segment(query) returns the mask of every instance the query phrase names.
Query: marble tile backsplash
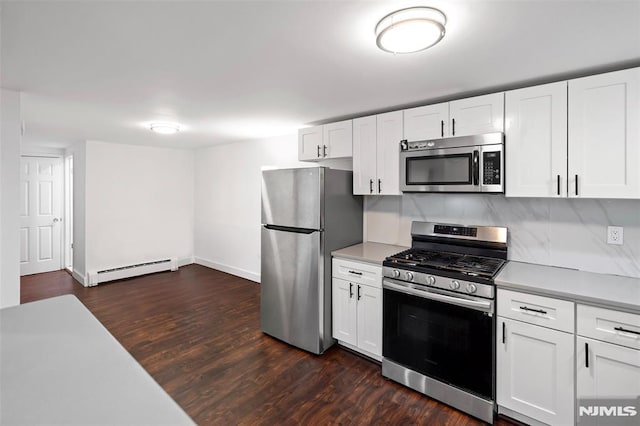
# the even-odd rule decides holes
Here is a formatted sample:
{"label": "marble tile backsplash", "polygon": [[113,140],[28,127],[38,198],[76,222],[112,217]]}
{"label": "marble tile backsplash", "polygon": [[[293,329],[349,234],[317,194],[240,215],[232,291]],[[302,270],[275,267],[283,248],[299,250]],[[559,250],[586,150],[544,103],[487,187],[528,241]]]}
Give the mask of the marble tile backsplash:
{"label": "marble tile backsplash", "polygon": [[[365,208],[366,240],[377,242],[410,246],[411,242],[410,231],[411,222],[415,220],[465,224],[506,226],[509,231],[509,259],[526,262],[577,269],[586,271],[622,275],[640,278],[640,200],[549,199],[541,198],[507,198],[501,195],[459,194],[409,194],[401,196],[366,197]],[[624,245],[607,245],[607,226],[624,226]]]}

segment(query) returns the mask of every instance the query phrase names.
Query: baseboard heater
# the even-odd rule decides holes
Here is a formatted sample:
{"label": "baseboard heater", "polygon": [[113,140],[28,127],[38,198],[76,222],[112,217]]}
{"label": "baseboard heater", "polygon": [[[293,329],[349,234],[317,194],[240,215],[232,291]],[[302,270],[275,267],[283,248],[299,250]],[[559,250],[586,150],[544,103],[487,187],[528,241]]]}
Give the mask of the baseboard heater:
{"label": "baseboard heater", "polygon": [[177,258],[168,258],[170,259],[165,259],[130,265],[91,272],[87,273],[87,278],[88,286],[94,286],[104,282],[127,278],[158,272],[167,271],[176,271],[178,268]]}

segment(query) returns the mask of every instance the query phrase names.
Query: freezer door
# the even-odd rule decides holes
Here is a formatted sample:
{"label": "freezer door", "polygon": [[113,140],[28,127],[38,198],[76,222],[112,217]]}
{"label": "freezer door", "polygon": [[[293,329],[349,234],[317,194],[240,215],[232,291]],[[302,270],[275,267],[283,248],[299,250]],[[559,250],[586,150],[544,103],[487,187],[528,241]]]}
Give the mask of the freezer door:
{"label": "freezer door", "polygon": [[268,224],[299,228],[314,229],[323,229],[324,224],[321,214],[323,210],[323,192],[324,168],[299,168],[295,169],[267,170],[262,172],[262,224]]}
{"label": "freezer door", "polygon": [[261,238],[262,259],[261,264],[261,327],[264,332],[295,346],[317,354],[323,351],[321,325],[323,321],[321,308],[322,304],[320,287],[323,283],[322,272],[323,259],[321,258],[322,232],[309,230],[303,233],[272,229],[263,226]]}

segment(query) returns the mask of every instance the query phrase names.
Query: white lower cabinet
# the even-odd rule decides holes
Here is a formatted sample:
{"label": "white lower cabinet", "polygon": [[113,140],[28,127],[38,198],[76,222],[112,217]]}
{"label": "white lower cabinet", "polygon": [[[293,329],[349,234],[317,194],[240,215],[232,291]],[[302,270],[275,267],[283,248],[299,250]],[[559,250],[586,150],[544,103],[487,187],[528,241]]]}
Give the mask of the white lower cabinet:
{"label": "white lower cabinet", "polygon": [[[382,298],[381,279],[372,284],[368,278],[367,274],[371,275],[372,267],[380,270],[375,276],[381,277],[381,267],[338,259],[333,259],[332,302],[333,337],[343,345],[377,360],[381,360],[382,354]],[[336,277],[344,268],[353,274],[353,278],[345,279],[341,277]]]}
{"label": "white lower cabinet", "polygon": [[575,306],[573,302],[501,289],[498,289],[497,301],[496,396],[499,411],[526,423],[537,423],[553,425],[574,425],[575,410],[574,373],[575,358],[574,353],[574,326]]}
{"label": "white lower cabinet", "polygon": [[576,368],[578,411],[579,417],[581,412],[580,408],[587,409],[590,401],[600,406],[625,404],[619,398],[635,399],[640,397],[640,315],[592,306],[578,305],[577,313]]}
{"label": "white lower cabinet", "polygon": [[554,425],[570,425],[574,423],[574,385],[573,367],[574,361],[573,334],[499,317],[498,322],[497,374],[497,405],[503,407],[543,423]]}

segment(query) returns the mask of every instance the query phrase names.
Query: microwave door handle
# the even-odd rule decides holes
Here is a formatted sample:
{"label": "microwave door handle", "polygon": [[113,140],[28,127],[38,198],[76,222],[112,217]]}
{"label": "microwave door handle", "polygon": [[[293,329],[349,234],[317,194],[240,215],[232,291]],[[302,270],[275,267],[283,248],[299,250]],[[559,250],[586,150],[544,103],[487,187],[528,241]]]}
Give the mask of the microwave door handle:
{"label": "microwave door handle", "polygon": [[479,163],[479,152],[478,150],[474,150],[473,155],[473,182],[474,186],[478,186],[479,184],[479,170],[480,172]]}

